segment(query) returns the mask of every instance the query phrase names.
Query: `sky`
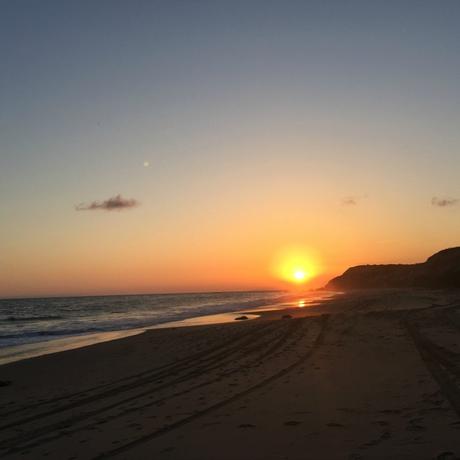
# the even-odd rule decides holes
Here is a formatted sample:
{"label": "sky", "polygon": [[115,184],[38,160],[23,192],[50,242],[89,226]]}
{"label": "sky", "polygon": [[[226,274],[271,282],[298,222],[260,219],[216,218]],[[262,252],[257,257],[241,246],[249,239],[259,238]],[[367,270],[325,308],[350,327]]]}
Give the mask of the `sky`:
{"label": "sky", "polygon": [[286,251],[303,253],[315,272],[307,287],[318,287],[351,265],[367,263],[409,263],[421,261],[440,249],[460,245],[460,82],[460,3],[456,1],[234,1],[90,1],[4,0],[0,16],[0,297],[285,288],[274,266]]}

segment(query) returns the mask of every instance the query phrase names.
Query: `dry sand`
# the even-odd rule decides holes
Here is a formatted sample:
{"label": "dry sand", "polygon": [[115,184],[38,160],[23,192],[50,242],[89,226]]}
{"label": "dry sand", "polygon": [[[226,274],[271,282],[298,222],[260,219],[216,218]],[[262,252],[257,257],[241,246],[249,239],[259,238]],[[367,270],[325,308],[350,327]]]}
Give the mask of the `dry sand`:
{"label": "dry sand", "polygon": [[0,366],[0,380],[11,380],[11,385],[0,387],[0,457],[10,459],[163,459],[167,460],[350,459],[451,459],[460,457],[460,293],[440,291],[372,291],[345,295],[316,307],[267,312],[258,320],[221,325],[155,330],[136,336]]}

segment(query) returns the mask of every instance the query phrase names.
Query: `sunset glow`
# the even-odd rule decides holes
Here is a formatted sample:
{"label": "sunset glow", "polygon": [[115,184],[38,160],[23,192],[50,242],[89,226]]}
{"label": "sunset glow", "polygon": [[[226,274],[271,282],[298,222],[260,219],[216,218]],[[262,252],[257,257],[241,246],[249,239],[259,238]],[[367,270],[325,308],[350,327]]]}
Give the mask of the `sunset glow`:
{"label": "sunset glow", "polygon": [[313,255],[311,251],[301,247],[289,247],[280,251],[275,258],[274,263],[274,271],[277,277],[290,283],[299,284],[297,285],[305,284],[312,280],[320,271],[319,265],[317,261],[317,257]]}

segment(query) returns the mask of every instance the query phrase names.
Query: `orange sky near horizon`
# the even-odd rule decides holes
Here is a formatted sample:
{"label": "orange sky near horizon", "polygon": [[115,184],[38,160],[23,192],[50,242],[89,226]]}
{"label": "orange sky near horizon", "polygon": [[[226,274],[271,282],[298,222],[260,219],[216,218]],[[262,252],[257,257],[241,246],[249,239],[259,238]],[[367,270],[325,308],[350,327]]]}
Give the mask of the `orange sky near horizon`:
{"label": "orange sky near horizon", "polygon": [[[331,211],[314,220],[309,217],[318,211],[285,206],[284,212],[272,202],[272,206],[251,215],[250,204],[245,214],[239,207],[240,219],[228,210],[211,216],[204,214],[190,221],[159,227],[145,203],[137,209],[119,212],[90,212],[82,216],[69,210],[66,222],[55,230],[23,227],[14,237],[21,243],[3,253],[3,263],[0,269],[0,295],[4,297],[172,292],[268,289],[299,289],[296,285],[283,279],[278,269],[283,263],[282,253],[287,249],[292,253],[307,254],[304,259],[315,268],[314,276],[300,287],[307,289],[321,287],[332,277],[338,275],[351,265],[366,263],[409,263],[423,261],[431,254],[449,245],[445,237],[434,238],[436,225],[419,230],[415,237],[410,239],[410,230],[402,228],[396,221],[384,228],[380,228],[379,221],[369,217],[374,207],[367,204],[349,207],[331,203]],[[451,234],[451,245],[455,244],[455,235]],[[426,238],[431,235],[430,242],[426,245]],[[39,238],[40,244],[34,244],[35,238]]]}
{"label": "orange sky near horizon", "polygon": [[[391,169],[378,163],[363,176],[357,168],[350,167],[345,171],[338,161],[334,166],[328,159],[325,165],[317,162],[313,169],[271,154],[272,163],[260,164],[260,157],[269,154],[266,147],[260,154],[231,169],[239,172],[238,178],[216,166],[205,171],[191,171],[186,175],[177,175],[169,182],[158,184],[159,172],[155,167],[144,167],[140,161],[132,167],[130,158],[126,159],[123,185],[140,203],[138,207],[116,211],[75,211],[72,204],[78,194],[80,184],[66,184],[57,176],[35,199],[47,201],[47,207],[29,205],[19,208],[14,201],[6,202],[2,209],[2,245],[0,271],[0,296],[30,296],[238,290],[291,288],[273,270],[273,264],[279,252],[291,247],[306,248],[314,253],[319,267],[317,275],[305,284],[305,288],[317,288],[352,265],[371,263],[410,263],[422,261],[438,250],[458,245],[458,228],[460,217],[455,208],[439,208],[431,206],[430,197],[435,191],[423,190],[424,175],[418,174],[416,182],[407,176],[405,168]],[[95,182],[97,186],[88,196],[104,197],[104,189],[118,189],[118,173],[115,177]],[[285,149],[294,158],[306,147],[285,142],[278,146],[274,138],[271,150]],[[228,150],[243,151],[257,148],[257,142],[243,146],[228,139]],[[356,195],[353,204],[343,199],[355,188],[366,191],[366,195]],[[320,151],[324,157],[337,155],[326,143]],[[405,197],[409,182],[420,191]],[[390,171],[393,182],[391,189],[384,186]],[[370,147],[361,145],[365,152]]]}

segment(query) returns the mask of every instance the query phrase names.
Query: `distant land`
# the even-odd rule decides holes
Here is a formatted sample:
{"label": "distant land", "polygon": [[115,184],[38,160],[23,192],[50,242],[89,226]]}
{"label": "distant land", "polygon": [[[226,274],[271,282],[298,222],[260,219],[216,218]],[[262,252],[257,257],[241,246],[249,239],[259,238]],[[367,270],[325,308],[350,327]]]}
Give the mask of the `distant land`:
{"label": "distant land", "polygon": [[365,265],[354,266],[348,269],[341,275],[330,280],[324,288],[330,290],[340,290],[382,288],[402,288],[413,287],[437,289],[442,288],[460,288],[460,246],[440,251],[430,257],[424,263],[407,264]]}

